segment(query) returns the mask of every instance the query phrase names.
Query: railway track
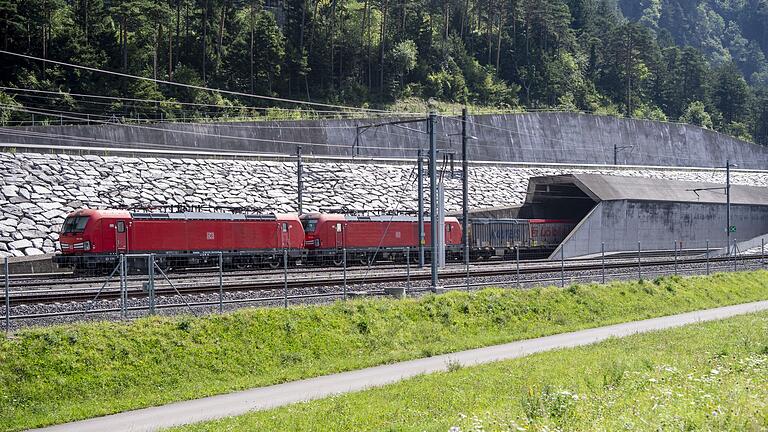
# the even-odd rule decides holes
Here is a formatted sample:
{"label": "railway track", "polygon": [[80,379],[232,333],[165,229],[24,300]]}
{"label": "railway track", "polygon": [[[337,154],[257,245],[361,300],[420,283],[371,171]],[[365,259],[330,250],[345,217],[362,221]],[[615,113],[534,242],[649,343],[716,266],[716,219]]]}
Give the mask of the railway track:
{"label": "railway track", "polygon": [[[81,287],[85,289],[92,285],[101,285],[108,275],[94,276],[88,276],[76,275],[71,272],[57,272],[53,273],[21,274],[10,274],[10,280],[14,289],[30,289],[48,287],[55,288],[55,286],[65,284],[71,287]],[[167,272],[167,277],[173,281],[181,281],[192,278],[216,278],[220,275],[217,267],[205,267],[201,268],[185,268]],[[283,269],[268,269],[236,270],[230,269],[223,272],[225,278],[266,277],[285,274]],[[369,266],[361,265],[349,265],[347,270],[351,272],[362,271],[375,271],[400,270],[404,268],[404,263],[395,263],[391,261],[380,261]],[[303,274],[307,272],[340,271],[339,267],[331,265],[302,265],[297,267],[292,267],[287,270],[289,275]],[[515,259],[494,259],[488,260],[473,261],[472,265],[493,266],[515,265]],[[672,258],[672,251],[643,251],[641,258],[664,257]],[[636,254],[622,253],[605,256],[606,261],[624,260],[636,258]],[[683,250],[678,256],[682,259],[687,256],[704,254],[705,250]],[[552,263],[553,261],[545,259],[522,259],[520,264],[541,263]],[[146,275],[129,275],[126,280],[131,281],[146,280]],[[448,262],[449,266],[464,266],[455,262]]]}
{"label": "railway track", "polygon": [[[283,273],[272,273],[270,279],[261,278],[226,281],[220,286],[218,280],[206,280],[168,281],[159,276],[156,280],[154,293],[157,297],[162,296],[206,294],[222,291],[259,291],[297,288],[339,286],[345,283],[345,279],[340,274],[305,277],[292,277],[285,280]],[[12,291],[9,300],[11,306],[30,304],[48,304],[92,301],[96,296],[97,288],[67,288],[43,290]],[[429,280],[431,276],[428,270],[414,270],[407,276],[404,268],[400,267],[395,271],[383,271],[370,274],[359,272],[348,274],[346,278],[346,285],[370,285],[403,282],[409,277],[411,282]],[[518,274],[525,275],[547,273],[602,270],[602,262],[569,261],[561,268],[561,262],[546,261],[534,263],[521,263]],[[500,276],[513,276],[518,272],[513,262],[513,266],[479,266],[471,267],[468,274],[465,268],[456,266],[440,271],[440,279],[474,278]],[[712,265],[732,262],[732,258],[692,258],[678,259],[678,265],[701,264],[708,262]],[[146,298],[148,294],[143,288],[141,280],[133,279],[128,281],[127,293],[129,298]],[[638,268],[637,260],[625,260],[623,261],[606,261],[605,270]],[[98,299],[103,300],[117,299],[121,296],[116,280],[112,285],[107,287],[99,294]],[[648,271],[650,267],[674,265],[674,261],[668,257],[662,259],[655,258],[642,261],[640,265]],[[760,261],[760,256],[754,257],[740,257],[737,262]]]}

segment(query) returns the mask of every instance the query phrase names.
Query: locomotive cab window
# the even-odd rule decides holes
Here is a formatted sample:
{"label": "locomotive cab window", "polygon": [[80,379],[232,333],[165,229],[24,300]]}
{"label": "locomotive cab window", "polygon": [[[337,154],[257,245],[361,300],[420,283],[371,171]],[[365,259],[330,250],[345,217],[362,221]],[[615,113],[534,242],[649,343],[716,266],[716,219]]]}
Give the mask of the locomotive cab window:
{"label": "locomotive cab window", "polygon": [[305,232],[314,232],[316,229],[318,221],[317,219],[302,219],[302,224],[304,228]]}
{"label": "locomotive cab window", "polygon": [[81,233],[84,231],[89,219],[89,216],[80,216],[76,217],[67,217],[62,226],[62,233]]}
{"label": "locomotive cab window", "polygon": [[121,220],[116,222],[116,229],[118,233],[124,233],[126,230],[125,222]]}

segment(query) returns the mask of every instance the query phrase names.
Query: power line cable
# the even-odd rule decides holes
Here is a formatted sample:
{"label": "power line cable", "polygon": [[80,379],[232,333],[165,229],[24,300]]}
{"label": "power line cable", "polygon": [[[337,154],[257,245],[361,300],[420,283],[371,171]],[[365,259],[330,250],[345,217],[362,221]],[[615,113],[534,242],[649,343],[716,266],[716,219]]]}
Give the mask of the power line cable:
{"label": "power line cable", "polygon": [[[282,144],[301,145],[321,147],[350,149],[352,145],[347,145],[324,143],[316,143],[297,141],[280,140],[269,138],[242,137],[227,135],[211,134],[200,132],[160,128],[155,127],[118,123],[91,119],[90,121],[94,123],[117,126],[157,131],[165,133],[179,133],[183,134],[207,136],[223,139],[227,139],[251,141]],[[0,108],[40,115],[51,115],[43,111],[36,111],[9,105],[4,105],[0,104]],[[86,121],[87,119],[70,115],[59,114],[54,114],[64,118],[82,121]],[[388,147],[374,146],[364,146],[361,148],[384,150],[392,150]],[[179,149],[180,147],[169,146],[169,148]],[[406,151],[416,151],[409,149],[403,149]]]}
{"label": "power line cable", "polygon": [[[195,85],[145,77],[124,73],[111,71],[80,65],[37,57],[5,50],[0,50],[0,53],[28,59],[96,72],[157,83],[200,90],[216,92],[238,96],[293,104],[317,106],[328,108],[334,108],[348,110],[354,110],[362,112],[397,114],[391,111],[354,107],[306,101],[252,94],[228,90],[218,89]],[[416,113],[404,113],[410,115],[412,115]]]}
{"label": "power line cable", "polygon": [[[164,109],[174,108],[167,105],[201,106],[199,107],[214,107],[222,110],[237,109],[250,109],[254,110],[267,111],[275,109],[289,111],[328,114],[342,114],[359,115],[364,114],[358,111],[322,110],[293,108],[285,108],[263,107],[248,105],[233,105],[229,106],[194,102],[183,102],[172,100],[164,100],[133,98],[114,96],[75,93],[56,91],[51,91],[23,88],[0,86],[0,90],[20,92],[25,92],[56,95],[60,97],[68,96],[89,98],[115,100],[123,101],[162,104]],[[104,105],[112,105],[111,103],[82,100],[75,100],[80,103],[84,103]],[[365,114],[378,115],[405,114],[394,112],[384,112],[380,113],[365,113]],[[34,97],[31,95],[18,94],[19,96],[28,97]],[[156,107],[142,107],[142,109],[150,109]],[[34,96],[39,98],[44,96]]]}

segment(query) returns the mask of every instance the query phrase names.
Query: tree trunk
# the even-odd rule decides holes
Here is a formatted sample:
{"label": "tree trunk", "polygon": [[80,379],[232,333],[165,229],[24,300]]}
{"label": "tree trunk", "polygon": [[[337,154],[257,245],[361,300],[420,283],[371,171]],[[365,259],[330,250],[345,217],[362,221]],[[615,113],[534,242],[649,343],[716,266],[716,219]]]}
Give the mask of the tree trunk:
{"label": "tree trunk", "polygon": [[486,30],[486,37],[488,45],[487,52],[487,59],[486,64],[491,64],[492,53],[493,35],[493,23],[496,15],[495,13],[493,1],[489,0],[488,3],[488,18]]}
{"label": "tree trunk", "polygon": [[127,72],[128,68],[128,64],[127,41],[127,19],[124,14],[122,17],[122,35],[121,39],[122,51],[122,62],[123,72]]}
{"label": "tree trunk", "polygon": [[469,16],[469,0],[465,0],[464,11],[463,9],[461,20],[460,38],[464,41],[465,27],[468,22]]}
{"label": "tree trunk", "polygon": [[443,10],[444,16],[444,26],[443,36],[444,40],[447,40],[449,35],[449,0],[444,0],[444,6]]}
{"label": "tree trunk", "polygon": [[184,54],[184,58],[186,59],[190,58],[188,54],[190,45],[189,40],[189,31],[190,23],[189,8],[189,4],[185,3],[185,28],[184,45],[184,49],[180,51]]}
{"label": "tree trunk", "polygon": [[220,22],[219,29],[217,52],[217,64],[220,64],[223,56],[222,52],[223,46],[223,41],[225,21],[226,14],[229,1],[225,1],[223,5],[222,5]]}
{"label": "tree trunk", "polygon": [[363,25],[361,31],[361,41],[364,40],[366,52],[366,58],[367,70],[365,74],[366,76],[368,93],[370,93],[372,89],[372,85],[371,54],[371,38],[370,17],[371,13],[370,8],[370,0],[365,0]]}
{"label": "tree trunk", "polygon": [[383,97],[384,93],[384,65],[385,43],[385,36],[387,16],[388,0],[384,0],[382,7],[382,16],[380,30],[380,78],[379,82],[380,86],[380,92]]}
{"label": "tree trunk", "polygon": [[401,5],[401,19],[400,30],[401,34],[405,34],[406,25],[407,11],[408,3],[407,5],[407,0],[402,0]]}
{"label": "tree trunk", "polygon": [[173,79],[172,74],[173,76],[173,32],[171,27],[172,23],[169,25],[168,36],[168,79],[171,80]]}
{"label": "tree trunk", "polygon": [[255,17],[254,10],[254,3],[252,0],[250,7],[250,50],[249,60],[250,82],[250,93],[253,94],[254,92],[254,21]]}
{"label": "tree trunk", "polygon": [[[369,0],[364,0],[364,8],[362,14],[360,29],[360,47],[362,48],[366,47],[367,42],[365,37],[366,31],[366,26],[368,11],[369,4]],[[361,71],[364,71],[365,66],[362,60],[359,66]],[[370,84],[368,89],[370,92]]]}
{"label": "tree trunk", "polygon": [[630,30],[628,29],[626,37],[626,63],[625,63],[627,83],[626,86],[626,92],[627,96],[626,101],[626,113],[627,117],[631,117],[632,113],[631,98],[632,72],[632,66],[633,38]]}
{"label": "tree trunk", "polygon": [[304,47],[304,35],[306,19],[306,0],[302,0],[301,15],[300,37],[299,40],[299,55],[303,55]]}
{"label": "tree trunk", "polygon": [[311,56],[314,44],[314,39],[316,22],[316,18],[318,14],[318,9],[320,0],[316,0],[314,5],[313,12],[310,29],[309,39],[310,39],[309,43],[308,56]]}
{"label": "tree trunk", "polygon": [[207,23],[208,1],[204,0],[202,24],[203,28],[202,47],[202,75],[203,83],[205,86],[206,80],[206,58],[207,28]]}
{"label": "tree trunk", "polygon": [[495,63],[497,74],[500,69],[500,52],[502,37],[502,31],[505,21],[505,13],[503,8],[499,16],[499,23],[497,36],[496,59]]}
{"label": "tree trunk", "polygon": [[157,72],[158,56],[159,46],[161,38],[162,32],[162,25],[160,24],[157,29],[154,36],[153,65],[153,79],[157,80]]}
{"label": "tree trunk", "polygon": [[83,14],[84,18],[83,23],[83,27],[84,37],[86,45],[88,45],[89,34],[88,33],[88,0],[84,0],[83,3]]}

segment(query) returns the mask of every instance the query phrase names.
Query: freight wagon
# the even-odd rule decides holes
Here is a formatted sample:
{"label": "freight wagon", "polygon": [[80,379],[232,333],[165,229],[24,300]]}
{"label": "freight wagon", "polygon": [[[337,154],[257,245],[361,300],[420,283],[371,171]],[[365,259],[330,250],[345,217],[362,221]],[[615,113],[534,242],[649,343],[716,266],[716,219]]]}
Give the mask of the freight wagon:
{"label": "freight wagon", "polygon": [[486,259],[496,256],[507,258],[512,258],[515,253],[515,248],[519,248],[521,256],[528,258],[533,257],[545,257],[560,243],[575,226],[575,222],[567,220],[529,219],[470,219],[468,226],[468,241],[471,259]]}

